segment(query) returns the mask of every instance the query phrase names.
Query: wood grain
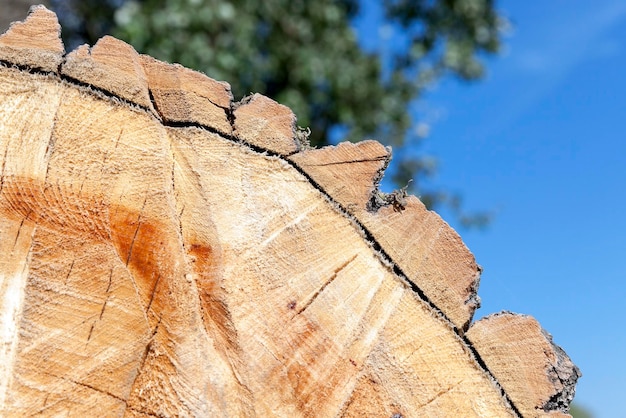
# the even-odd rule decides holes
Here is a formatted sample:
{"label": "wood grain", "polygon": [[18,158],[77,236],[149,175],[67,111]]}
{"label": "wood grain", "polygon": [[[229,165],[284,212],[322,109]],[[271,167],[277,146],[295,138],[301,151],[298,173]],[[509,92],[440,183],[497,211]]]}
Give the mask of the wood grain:
{"label": "wood grain", "polygon": [[259,94],[235,104],[228,85],[182,67],[159,62],[110,37],[60,57],[57,18],[44,8],[35,8],[23,24],[14,25],[0,40],[0,119],[0,410],[4,416],[358,416],[462,416],[466,417],[565,416],[579,371],[528,317],[505,314],[470,324],[476,306],[479,267],[454,230],[412,196],[381,203],[377,183],[389,160],[389,150],[374,141],[310,150],[299,136],[291,110]]}

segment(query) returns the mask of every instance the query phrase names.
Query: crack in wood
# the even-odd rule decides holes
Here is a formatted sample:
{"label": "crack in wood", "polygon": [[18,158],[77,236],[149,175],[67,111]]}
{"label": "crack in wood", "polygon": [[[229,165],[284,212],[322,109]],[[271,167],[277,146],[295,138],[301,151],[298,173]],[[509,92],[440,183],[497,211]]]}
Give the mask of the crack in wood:
{"label": "crack in wood", "polygon": [[0,170],[0,193],[2,192],[4,185],[4,172],[8,154],[9,147],[8,143],[5,149],[2,164],[2,166]]}
{"label": "crack in wood", "polygon": [[147,195],[146,197],[145,195],[143,204],[141,209],[137,217],[137,227],[134,232],[134,233],[129,249],[127,256],[126,263],[125,263],[128,268],[134,244],[138,234],[138,232],[141,226],[141,219],[143,212],[144,211],[147,199]]}
{"label": "crack in wood", "polygon": [[110,273],[108,281],[108,285],[106,291],[107,295],[109,293],[112,283],[112,279],[114,268],[112,267],[110,271]]}
{"label": "crack in wood", "polygon": [[136,373],[133,381],[130,385],[131,391],[131,394],[133,389],[145,366],[145,363],[150,352],[155,338],[159,328],[162,318],[160,317],[152,332],[145,347],[144,351],[137,367]]}
{"label": "crack in wood", "polygon": [[23,226],[25,221],[25,218],[22,218],[19,226],[18,229],[13,246],[12,251],[16,249],[15,248],[18,242],[21,232]]}
{"label": "crack in wood", "polygon": [[159,273],[156,280],[152,290],[151,293],[149,302],[146,308],[146,316],[148,316],[152,304],[156,293],[157,292],[157,288],[161,278],[161,274]]}
{"label": "crack in wood", "polygon": [[99,320],[102,320],[103,315],[109,299],[109,298],[108,294],[107,297],[104,302],[102,306],[101,311],[99,316]]}
{"label": "crack in wood", "polygon": [[304,305],[297,310],[298,315],[307,309],[324,290],[331,283],[337,278],[338,274],[357,258],[358,254],[353,255],[348,261],[344,262],[341,266],[334,270],[333,274],[329,277],[319,289],[314,293]]}
{"label": "crack in wood", "polygon": [[52,376],[71,382],[75,384],[89,389],[103,394],[111,397],[124,403],[125,404],[127,404],[127,400],[108,391],[101,389],[89,384],[81,382],[78,381],[73,379],[61,376],[56,376],[52,375]]}
{"label": "crack in wood", "polygon": [[[368,229],[352,214],[341,204],[334,199],[328,192],[307,173],[305,169],[289,159],[284,155],[244,141],[234,135],[222,131],[213,127],[196,122],[181,122],[165,121],[148,108],[126,99],[120,97],[113,92],[92,85],[62,74],[22,65],[17,65],[0,59],[0,66],[11,68],[16,68],[21,71],[36,75],[45,75],[49,77],[53,77],[78,88],[84,88],[96,96],[129,105],[132,109],[139,109],[155,117],[164,127],[179,128],[198,128],[218,135],[224,139],[242,145],[259,154],[280,159],[291,166],[308,180],[309,184],[320,192],[325,199],[353,224],[384,264],[390,267],[394,274],[405,283],[423,301],[428,305],[433,312],[449,325],[453,331],[472,353],[477,363],[493,380],[499,388],[503,397],[517,417],[523,416],[481,358],[475,347],[471,343],[459,330],[448,317],[398,265]],[[141,213],[137,220],[139,224],[132,242],[126,264],[128,266],[135,238],[139,229]],[[231,128],[234,128],[234,113],[231,109],[230,116]],[[306,305],[308,307],[323,288],[327,286],[327,282]]]}
{"label": "crack in wood", "polygon": [[306,167],[322,167],[335,165],[339,165],[357,163],[363,163],[372,162],[385,161],[387,158],[387,156],[381,156],[381,157],[362,159],[347,160],[341,161],[331,162],[319,164],[307,164]]}
{"label": "crack in wood", "polygon": [[96,321],[94,321],[91,326],[90,329],[89,334],[88,332],[87,342],[89,342],[91,338],[93,331],[95,327]]}
{"label": "crack in wood", "polygon": [[66,286],[74,266],[75,262],[75,258],[73,258],[68,272],[66,276],[65,277],[64,282],[64,286]]}
{"label": "crack in wood", "polygon": [[433,397],[423,404],[419,406],[420,409],[425,407],[433,402],[442,396],[448,393],[455,388],[460,385],[463,381],[464,380],[461,381],[456,383],[442,390],[441,390],[433,396]]}
{"label": "crack in wood", "polygon": [[125,409],[126,410],[128,410],[139,413],[139,414],[146,415],[150,417],[159,418],[169,418],[163,415],[158,415],[151,412],[148,412],[142,409],[132,407],[127,405]]}
{"label": "crack in wood", "polygon": [[61,106],[58,106],[55,110],[55,114],[53,118],[52,129],[51,127],[50,135],[46,149],[44,159],[46,163],[46,169],[44,177],[44,185],[47,184],[48,177],[50,165],[50,160],[54,151],[56,141],[55,130],[57,122],[58,113]]}

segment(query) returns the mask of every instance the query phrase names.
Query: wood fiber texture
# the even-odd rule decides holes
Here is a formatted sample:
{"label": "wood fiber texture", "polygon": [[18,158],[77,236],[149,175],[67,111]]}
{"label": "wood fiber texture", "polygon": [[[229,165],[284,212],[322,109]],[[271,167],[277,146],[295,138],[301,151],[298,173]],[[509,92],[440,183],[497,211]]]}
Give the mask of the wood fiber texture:
{"label": "wood fiber texture", "polygon": [[2,416],[229,417],[513,417],[566,416],[579,371],[532,318],[505,312],[473,323],[480,269],[457,233],[413,196],[383,200],[377,185],[390,158],[390,150],[373,141],[310,150],[289,109],[258,93],[235,104],[229,85],[188,69],[142,55],[120,40],[105,36],[94,47],[82,46],[65,55],[55,14],[36,6],[25,21],[13,25],[0,39],[0,411]]}

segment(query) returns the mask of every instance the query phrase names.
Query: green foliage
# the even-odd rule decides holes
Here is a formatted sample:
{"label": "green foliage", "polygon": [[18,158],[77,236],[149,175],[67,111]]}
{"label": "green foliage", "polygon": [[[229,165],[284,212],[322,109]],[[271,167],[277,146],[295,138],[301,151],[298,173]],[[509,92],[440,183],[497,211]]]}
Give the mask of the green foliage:
{"label": "green foliage", "polygon": [[577,404],[572,404],[570,410],[570,416],[571,414],[573,418],[592,418],[593,416],[590,412],[581,406]]}
{"label": "green foliage", "polygon": [[468,81],[480,77],[484,71],[478,56],[498,51],[500,19],[494,10],[493,0],[383,0],[386,23],[402,29],[404,47],[395,48],[390,59],[383,59],[380,53],[361,49],[351,22],[359,13],[361,5],[358,0],[150,0],[136,1],[58,0],[67,7],[61,15],[62,25],[72,32],[64,34],[70,44],[82,39],[92,44],[107,31],[132,44],[137,50],[166,61],[179,63],[230,83],[237,99],[251,92],[260,92],[290,107],[298,117],[299,125],[311,127],[311,143],[316,146],[328,144],[330,138],[354,141],[372,137],[395,148],[395,180],[401,185],[413,178],[410,187],[430,206],[454,200],[445,192],[428,193],[420,188],[421,180],[433,172],[435,167],[430,159],[406,156],[398,149],[419,142],[408,107],[419,96],[425,85],[444,74],[454,74]]}

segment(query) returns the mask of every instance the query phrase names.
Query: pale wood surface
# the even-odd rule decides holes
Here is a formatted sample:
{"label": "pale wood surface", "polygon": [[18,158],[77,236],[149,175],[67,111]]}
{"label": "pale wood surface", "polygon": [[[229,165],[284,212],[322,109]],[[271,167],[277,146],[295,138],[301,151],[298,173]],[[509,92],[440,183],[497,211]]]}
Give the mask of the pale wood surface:
{"label": "pale wood surface", "polygon": [[85,83],[109,93],[154,111],[149,95],[147,77],[141,64],[140,57],[133,47],[110,36],[106,36],[100,39],[91,49],[88,45],[83,45],[71,52],[66,56],[61,68],[61,74],[79,82]]}
{"label": "pale wood surface", "polygon": [[[573,383],[580,377],[578,371],[564,352],[552,343],[552,337],[544,331],[536,320],[529,316],[503,312],[479,320],[468,330],[467,337],[480,353],[483,360],[505,390],[509,393],[515,393],[517,398],[516,405],[525,416],[532,416],[542,409],[545,404],[557,409],[560,404],[568,403],[573,394]],[[519,373],[525,374],[520,378]]]}
{"label": "pale wood surface", "polygon": [[[502,315],[519,326],[514,340],[492,316],[469,327],[477,302],[478,265],[455,231],[413,197],[375,209],[371,205],[381,171],[388,162],[390,151],[373,141],[309,151],[296,129],[295,118],[288,108],[257,94],[239,104],[233,103],[229,85],[183,68],[139,55],[125,43],[109,38],[70,53],[60,65],[48,65],[56,44],[48,34],[30,44],[22,42],[45,26],[58,33],[55,15],[40,7],[17,31],[0,36],[0,51],[9,61],[14,50],[31,59],[19,68],[0,67],[0,409],[4,416],[344,416],[463,417],[554,416],[567,408],[576,378],[558,386],[547,365],[558,363],[564,376],[577,376],[577,369],[526,316]],[[525,358],[514,369],[505,367],[510,358]],[[540,353],[557,353],[546,362]],[[562,403],[548,402],[561,392]]]}
{"label": "pale wood surface", "polygon": [[35,9],[35,13],[30,14],[28,24],[21,22],[14,22],[9,29],[0,39],[0,60],[11,64],[27,66],[42,69],[46,71],[56,71],[62,60],[64,49],[60,36],[61,28],[54,13],[41,6]]}
{"label": "pale wood surface", "polygon": [[174,65],[159,61],[149,56],[142,55],[140,59],[144,70],[150,81],[150,91],[153,96],[156,108],[165,123],[194,123],[206,126],[228,135],[232,134],[232,127],[228,117],[233,100],[229,84],[216,81],[200,73],[175,64]]}
{"label": "pale wood surface", "polygon": [[296,139],[296,118],[292,111],[287,107],[259,94],[255,94],[238,102],[233,112],[234,126],[236,137],[248,144],[285,156],[293,154],[306,146]]}
{"label": "pale wood surface", "polygon": [[305,170],[307,174],[355,217],[365,227],[404,274],[424,292],[425,296],[441,309],[446,316],[460,329],[466,329],[479,303],[476,293],[480,272],[473,256],[465,246],[456,232],[451,228],[435,213],[427,210],[421,202],[413,196],[408,197],[400,209],[391,205],[373,211],[368,208],[369,201],[374,190],[374,183],[389,159],[388,150],[375,141],[367,141],[357,144],[344,143],[338,146],[306,151],[289,157]]}

